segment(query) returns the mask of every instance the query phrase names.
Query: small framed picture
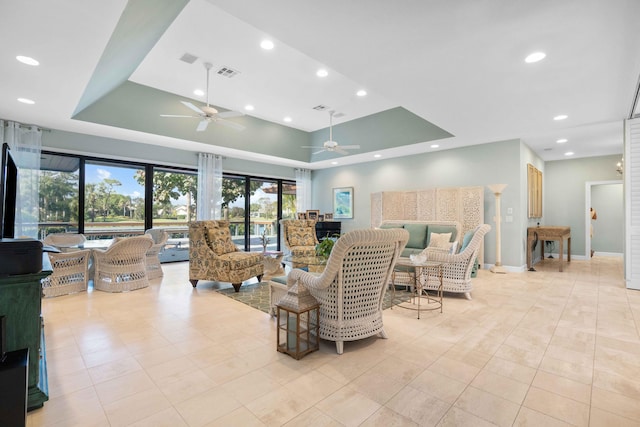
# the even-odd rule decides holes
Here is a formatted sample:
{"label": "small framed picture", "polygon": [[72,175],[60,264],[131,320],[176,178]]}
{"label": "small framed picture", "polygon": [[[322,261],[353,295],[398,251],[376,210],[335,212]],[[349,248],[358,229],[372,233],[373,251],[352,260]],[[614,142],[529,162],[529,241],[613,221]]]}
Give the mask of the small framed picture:
{"label": "small framed picture", "polygon": [[306,211],[307,219],[309,220],[313,220],[318,221],[318,218],[320,214],[320,211],[318,210],[308,210]]}
{"label": "small framed picture", "polygon": [[297,215],[297,219],[300,220],[305,220],[307,219],[307,215],[306,212],[298,212]]}
{"label": "small framed picture", "polygon": [[318,222],[323,222],[325,220],[325,216],[323,214],[319,214],[318,217]]}
{"label": "small framed picture", "polygon": [[332,221],[333,219],[333,213],[325,213],[324,216],[324,220],[327,221]]}

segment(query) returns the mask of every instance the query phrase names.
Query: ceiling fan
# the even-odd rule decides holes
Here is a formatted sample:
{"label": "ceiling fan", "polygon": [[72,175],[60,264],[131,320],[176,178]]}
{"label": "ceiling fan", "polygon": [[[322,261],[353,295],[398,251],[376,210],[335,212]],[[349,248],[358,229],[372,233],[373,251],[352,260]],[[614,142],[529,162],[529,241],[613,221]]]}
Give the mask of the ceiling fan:
{"label": "ceiling fan", "polygon": [[245,129],[245,126],[225,119],[232,117],[243,116],[243,113],[235,111],[220,112],[209,104],[209,74],[212,64],[205,61],[204,66],[206,70],[206,91],[207,95],[206,102],[206,106],[198,107],[191,103],[186,101],[181,101],[182,104],[194,111],[198,115],[177,115],[161,114],[161,117],[195,118],[199,118],[201,119],[195,131],[205,131],[211,122],[218,123],[240,131]]}
{"label": "ceiling fan", "polygon": [[330,123],[330,131],[329,140],[325,141],[322,147],[305,146],[301,148],[320,148],[320,150],[312,153],[313,155],[318,154],[325,151],[330,152],[336,152],[343,155],[347,155],[350,153],[346,150],[353,150],[360,149],[360,145],[339,145],[338,142],[334,141],[332,137],[332,118],[335,111],[329,111]]}

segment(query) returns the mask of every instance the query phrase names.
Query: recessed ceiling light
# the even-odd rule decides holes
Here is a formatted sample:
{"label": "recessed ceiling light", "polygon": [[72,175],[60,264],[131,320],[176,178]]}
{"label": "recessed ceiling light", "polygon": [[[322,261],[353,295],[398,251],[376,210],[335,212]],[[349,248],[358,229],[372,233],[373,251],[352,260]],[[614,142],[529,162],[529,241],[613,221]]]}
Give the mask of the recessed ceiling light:
{"label": "recessed ceiling light", "polygon": [[16,56],[16,59],[20,62],[26,64],[26,65],[37,66],[39,65],[39,61],[38,61],[33,58],[25,56]]}
{"label": "recessed ceiling light", "polygon": [[274,47],[274,43],[270,40],[264,39],[260,44],[261,48],[262,48],[265,50],[272,50]]}
{"label": "recessed ceiling light", "polygon": [[252,105],[247,105],[243,108],[246,108],[244,109],[248,111],[252,111],[254,110],[254,106]]}
{"label": "recessed ceiling light", "polygon": [[361,90],[357,91],[356,95],[360,97],[363,97],[367,95],[367,92],[364,90]]}
{"label": "recessed ceiling light", "polygon": [[381,156],[381,154],[374,154],[374,156],[372,157],[376,158],[380,158]]}
{"label": "recessed ceiling light", "polygon": [[558,121],[567,119],[568,117],[567,115],[561,114],[562,115],[555,116],[553,119],[553,120]]}
{"label": "recessed ceiling light", "polygon": [[18,98],[17,100],[22,103],[31,105],[36,103],[32,100],[31,99],[23,98]]}
{"label": "recessed ceiling light", "polygon": [[324,77],[328,76],[328,71],[325,69],[319,69],[316,73],[317,76],[320,77]]}
{"label": "recessed ceiling light", "polygon": [[193,93],[197,96],[202,96],[206,93],[204,91],[200,89],[195,89]]}
{"label": "recessed ceiling light", "polygon": [[545,58],[546,54],[543,52],[534,52],[529,55],[525,58],[525,62],[528,63],[534,63],[539,61]]}
{"label": "recessed ceiling light", "polygon": [[331,164],[334,165],[338,165],[338,162],[336,161],[332,161]]}
{"label": "recessed ceiling light", "polygon": [[292,118],[288,116],[284,117],[283,121],[289,123],[287,122],[292,122]]}
{"label": "recessed ceiling light", "polygon": [[570,156],[574,155],[574,152],[570,151],[569,152],[565,152],[564,155],[566,156]]}
{"label": "recessed ceiling light", "polygon": [[439,148],[439,144],[433,144],[429,147],[434,148]]}
{"label": "recessed ceiling light", "polygon": [[564,138],[560,138],[562,139],[558,139],[556,142],[559,144],[560,144],[568,142],[568,139]]}

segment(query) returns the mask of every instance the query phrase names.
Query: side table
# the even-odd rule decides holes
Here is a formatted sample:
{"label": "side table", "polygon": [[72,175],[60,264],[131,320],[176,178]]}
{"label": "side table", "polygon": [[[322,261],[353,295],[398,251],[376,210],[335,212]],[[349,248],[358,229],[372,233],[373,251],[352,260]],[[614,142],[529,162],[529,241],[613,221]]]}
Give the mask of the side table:
{"label": "side table", "polygon": [[283,252],[279,251],[263,251],[263,259],[264,271],[262,280],[266,281],[270,279],[275,276],[280,276],[284,275],[284,270],[282,262]]}
{"label": "side table", "polygon": [[[396,262],[396,266],[409,267],[414,269],[413,276],[413,280],[412,295],[410,301],[397,303],[396,306],[406,309],[417,311],[417,318],[420,319],[420,312],[423,311],[439,310],[443,313],[443,263],[435,261],[428,261],[417,263],[409,259],[400,257]],[[438,289],[436,291],[435,296],[429,295],[428,291],[424,288],[421,277],[429,281],[430,273],[434,273],[439,281]],[[392,309],[396,298],[395,280],[396,270],[395,267],[392,276],[392,289],[393,293],[392,302]],[[421,306],[421,301],[424,299],[427,303],[428,307]]]}

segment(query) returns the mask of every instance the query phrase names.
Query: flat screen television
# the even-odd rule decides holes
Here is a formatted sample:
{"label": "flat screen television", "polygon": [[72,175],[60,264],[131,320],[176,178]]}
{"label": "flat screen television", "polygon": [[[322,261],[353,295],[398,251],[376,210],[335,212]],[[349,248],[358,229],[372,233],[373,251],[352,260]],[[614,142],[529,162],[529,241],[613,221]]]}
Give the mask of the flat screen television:
{"label": "flat screen television", "polygon": [[16,201],[18,185],[18,169],[14,160],[11,155],[10,149],[7,143],[3,143],[0,174],[0,238],[14,238],[16,214]]}

